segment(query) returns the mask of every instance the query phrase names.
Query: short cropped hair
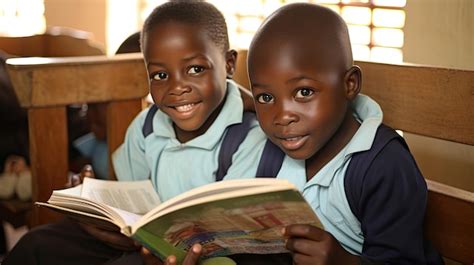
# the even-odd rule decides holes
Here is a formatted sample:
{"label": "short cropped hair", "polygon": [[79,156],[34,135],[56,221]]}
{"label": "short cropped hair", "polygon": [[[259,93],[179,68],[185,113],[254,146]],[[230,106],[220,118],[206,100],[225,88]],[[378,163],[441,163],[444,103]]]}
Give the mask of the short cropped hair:
{"label": "short cropped hair", "polygon": [[226,22],[222,13],[213,5],[204,1],[194,0],[174,0],[158,6],[154,9],[145,21],[142,29],[141,42],[143,47],[143,39],[145,34],[146,34],[156,26],[162,23],[172,21],[186,23],[200,27],[204,30],[215,44],[225,52],[225,51],[229,50],[229,42]]}

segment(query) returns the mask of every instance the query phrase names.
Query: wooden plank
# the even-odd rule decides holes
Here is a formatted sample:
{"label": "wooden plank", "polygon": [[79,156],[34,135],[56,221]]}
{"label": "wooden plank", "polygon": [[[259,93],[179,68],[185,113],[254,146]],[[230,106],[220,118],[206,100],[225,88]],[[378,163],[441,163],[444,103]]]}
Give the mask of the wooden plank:
{"label": "wooden plank", "polygon": [[44,54],[43,56],[48,57],[57,57],[74,56],[97,55],[104,55],[103,47],[99,43],[92,41],[90,37],[88,32],[82,32],[83,37],[75,31],[70,35],[53,35],[49,34],[45,36],[45,42],[46,42]]}
{"label": "wooden plank", "polygon": [[125,54],[112,57],[102,56],[53,58],[16,58],[7,60],[7,68],[22,108],[64,105],[82,102],[102,102],[143,98],[148,92],[148,78],[141,54]]}
{"label": "wooden plank", "polygon": [[361,67],[363,79],[362,84],[362,93],[369,95],[381,105],[384,113],[384,122],[394,128],[413,133],[467,144],[474,145],[474,71],[449,69],[410,65],[392,65],[360,61],[355,63]]}
{"label": "wooden plank", "polygon": [[[34,108],[28,110],[29,119],[30,151],[32,182],[32,202],[39,201],[45,202],[49,199],[52,190],[64,188],[67,179],[68,167],[68,155],[67,130],[66,125],[67,123],[65,107],[51,107],[49,108]],[[31,221],[32,225],[43,224],[55,219],[58,215],[50,211],[34,207]]]}
{"label": "wooden plank", "polygon": [[249,89],[250,91],[250,82],[248,77],[247,68],[247,55],[248,51],[246,50],[238,50],[238,54],[236,64],[236,68],[234,72],[233,79],[233,80],[241,85],[245,88]]}
{"label": "wooden plank", "polygon": [[[126,131],[128,127],[137,114],[142,110],[142,103],[141,99],[134,99],[136,100],[117,101],[113,102],[109,102],[107,108],[107,137],[109,155],[113,153],[123,142],[125,137]],[[109,174],[112,179],[116,179],[113,169],[112,162],[109,158]]]}
{"label": "wooden plank", "polygon": [[16,37],[0,36],[0,48],[7,53],[18,56],[27,57],[37,56],[46,57],[84,56],[87,55],[103,55],[105,53],[101,44],[92,40],[92,35],[88,32],[75,29],[59,27],[50,27],[44,34]]}
{"label": "wooden plank", "polygon": [[452,187],[433,181],[427,180],[429,189],[427,210],[425,221],[425,231],[428,237],[443,256],[465,264],[470,264],[474,263],[474,202],[474,193]]}
{"label": "wooden plank", "polygon": [[4,36],[0,37],[0,46],[2,50],[9,54],[20,56],[45,56],[45,35],[33,35],[35,36],[15,37],[8,37]]}

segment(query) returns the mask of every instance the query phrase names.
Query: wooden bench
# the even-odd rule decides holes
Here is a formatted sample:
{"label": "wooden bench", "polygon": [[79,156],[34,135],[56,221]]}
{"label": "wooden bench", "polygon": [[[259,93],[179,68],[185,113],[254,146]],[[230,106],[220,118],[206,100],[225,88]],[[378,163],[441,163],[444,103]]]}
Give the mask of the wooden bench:
{"label": "wooden bench", "polygon": [[[425,66],[407,65],[393,65],[364,62],[355,62],[361,67],[363,74],[363,87],[362,92],[374,98],[381,106],[384,113],[384,122],[392,127],[403,131],[473,146],[474,142],[474,71],[449,69]],[[474,193],[427,179],[429,192],[425,226],[427,235],[444,257],[466,264],[474,264]],[[456,178],[456,175],[447,177]]]}

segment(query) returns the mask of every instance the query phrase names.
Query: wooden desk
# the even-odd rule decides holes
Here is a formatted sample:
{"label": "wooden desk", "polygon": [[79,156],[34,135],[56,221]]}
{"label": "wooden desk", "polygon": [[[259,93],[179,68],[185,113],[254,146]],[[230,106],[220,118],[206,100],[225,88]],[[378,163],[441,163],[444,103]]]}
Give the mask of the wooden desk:
{"label": "wooden desk", "polygon": [[[107,104],[107,138],[110,155],[123,141],[126,130],[131,121],[142,108],[142,99],[148,92],[148,80],[141,54],[125,54],[112,57],[101,56],[58,58],[16,58],[7,60],[7,68],[21,106],[28,109],[29,124],[30,154],[33,188],[32,201],[46,201],[53,190],[63,188],[65,183],[68,170],[68,165],[66,105],[76,103],[103,102]],[[42,209],[34,208],[32,214],[32,225],[37,225],[51,221],[53,214]],[[114,173],[111,166],[109,172]]]}

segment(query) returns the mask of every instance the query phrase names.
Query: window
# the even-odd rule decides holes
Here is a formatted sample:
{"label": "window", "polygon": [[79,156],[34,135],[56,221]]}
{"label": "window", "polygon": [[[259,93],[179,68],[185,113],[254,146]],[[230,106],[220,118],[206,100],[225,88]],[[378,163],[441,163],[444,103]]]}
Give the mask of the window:
{"label": "window", "polygon": [[[406,0],[309,0],[305,1],[285,0],[244,0],[234,1],[208,0],[223,12],[228,25],[229,37],[233,48],[247,49],[254,34],[264,19],[268,15],[284,4],[295,2],[308,2],[321,4],[330,8],[340,14],[348,25],[354,57],[357,60],[366,60],[399,63],[403,61],[402,49],[404,41],[404,34],[403,29],[405,22],[405,12],[403,8],[406,4]],[[142,20],[151,12],[153,7],[167,1],[159,0],[142,0],[143,4]]]}
{"label": "window", "polygon": [[0,0],[0,35],[5,36],[23,36],[43,33],[46,28],[46,24],[44,14],[44,0]]}

